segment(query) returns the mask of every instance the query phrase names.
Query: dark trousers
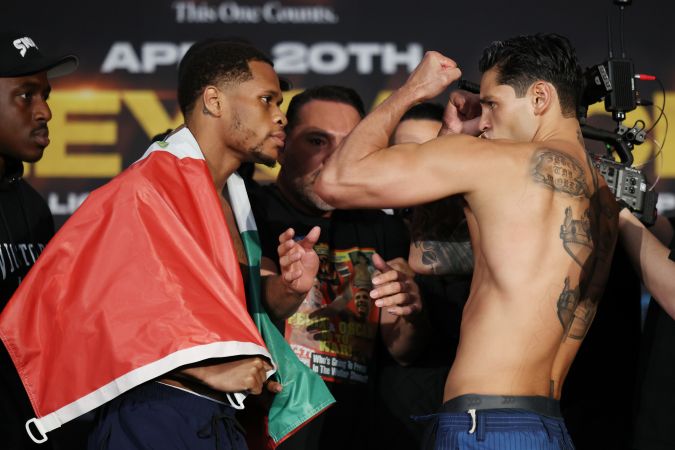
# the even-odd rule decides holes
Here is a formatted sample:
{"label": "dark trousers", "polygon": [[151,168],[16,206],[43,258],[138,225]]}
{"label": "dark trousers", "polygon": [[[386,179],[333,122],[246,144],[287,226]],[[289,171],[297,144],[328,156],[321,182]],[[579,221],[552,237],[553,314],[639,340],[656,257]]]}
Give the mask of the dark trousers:
{"label": "dark trousers", "polygon": [[98,423],[89,438],[88,449],[135,450],[165,449],[226,450],[247,450],[243,433],[234,416],[236,411],[229,406],[168,386],[153,382],[148,382],[116,398],[101,409]]}

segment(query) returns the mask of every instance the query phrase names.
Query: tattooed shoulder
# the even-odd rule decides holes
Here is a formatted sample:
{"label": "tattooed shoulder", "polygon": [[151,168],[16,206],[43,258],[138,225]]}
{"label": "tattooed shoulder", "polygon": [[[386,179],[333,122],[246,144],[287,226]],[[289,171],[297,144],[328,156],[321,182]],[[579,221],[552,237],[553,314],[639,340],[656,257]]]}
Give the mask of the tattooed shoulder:
{"label": "tattooed shoulder", "polygon": [[586,175],[584,169],[581,165],[574,157],[558,151],[550,149],[541,149],[536,151],[532,157],[531,164],[531,172],[532,178],[536,183],[540,183],[556,192],[564,193],[573,197],[583,197],[590,198],[591,194],[590,190],[586,182]]}

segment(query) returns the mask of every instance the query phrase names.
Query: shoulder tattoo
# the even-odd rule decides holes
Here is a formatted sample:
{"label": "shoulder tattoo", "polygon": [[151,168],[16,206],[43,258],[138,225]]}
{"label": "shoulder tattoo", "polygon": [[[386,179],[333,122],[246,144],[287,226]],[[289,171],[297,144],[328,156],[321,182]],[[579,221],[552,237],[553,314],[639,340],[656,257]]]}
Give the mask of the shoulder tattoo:
{"label": "shoulder tattoo", "polygon": [[591,192],[585,180],[585,172],[583,168],[576,159],[561,152],[549,149],[544,149],[536,152],[532,157],[531,172],[532,177],[535,182],[542,184],[556,192],[561,192],[573,197],[583,197],[590,198]]}

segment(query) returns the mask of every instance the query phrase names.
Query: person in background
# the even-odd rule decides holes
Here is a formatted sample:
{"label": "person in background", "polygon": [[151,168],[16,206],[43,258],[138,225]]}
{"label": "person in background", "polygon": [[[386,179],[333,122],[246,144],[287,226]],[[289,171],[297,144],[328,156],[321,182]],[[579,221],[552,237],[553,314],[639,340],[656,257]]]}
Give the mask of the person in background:
{"label": "person in background", "polygon": [[281,168],[275,184],[251,190],[251,202],[261,235],[261,243],[270,271],[279,270],[271,261],[279,244],[277,238],[280,231],[292,226],[298,238],[309,235],[317,225],[322,229],[314,248],[321,260],[316,282],[308,296],[298,298],[293,302],[267,303],[268,312],[275,318],[298,357],[323,378],[338,402],[324,415],[281,444],[280,449],[359,449],[380,448],[380,437],[372,427],[373,401],[373,383],[377,372],[376,353],[386,351],[399,363],[406,364],[412,362],[422,342],[425,321],[418,290],[406,261],[409,242],[404,222],[379,210],[338,211],[322,200],[314,191],[314,183],[325,161],[359,122],[364,114],[363,102],[354,90],[340,86],[321,86],[308,89],[293,98],[288,109],[287,141],[280,157]]}
{"label": "person in background", "polygon": [[[52,116],[48,101],[51,88],[50,79],[69,74],[77,68],[78,60],[74,55],[53,55],[44,51],[28,33],[1,31],[0,36],[0,269],[0,311],[2,310],[37,259],[54,233],[54,224],[50,210],[43,198],[22,177],[25,163],[34,163],[40,160],[49,144],[49,122]],[[3,437],[3,447],[14,449],[37,448],[25,432],[24,424],[35,415],[4,345],[0,349],[0,433]]]}

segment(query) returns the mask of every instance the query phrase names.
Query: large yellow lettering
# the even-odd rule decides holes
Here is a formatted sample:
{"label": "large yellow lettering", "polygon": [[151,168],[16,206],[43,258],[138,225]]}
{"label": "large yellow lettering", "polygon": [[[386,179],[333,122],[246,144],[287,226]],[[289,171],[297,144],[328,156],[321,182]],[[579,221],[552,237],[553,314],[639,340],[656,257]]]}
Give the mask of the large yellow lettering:
{"label": "large yellow lettering", "polygon": [[99,115],[118,114],[120,110],[120,100],[118,92],[106,91],[65,90],[53,92],[49,101],[53,116],[50,125],[50,134],[51,142],[42,159],[35,166],[35,175],[39,177],[90,178],[110,178],[119,173],[122,167],[122,156],[117,153],[70,153],[66,151],[68,145],[114,145],[117,141],[117,123],[113,120],[67,121],[69,114],[92,114]]}
{"label": "large yellow lettering", "polygon": [[[71,91],[54,91],[51,95],[50,105],[54,116],[50,124],[51,142],[41,161],[35,165],[35,175],[42,177],[63,177],[108,178],[117,175],[122,169],[122,157],[116,153],[82,153],[72,154],[67,152],[68,145],[113,145],[117,143],[117,123],[113,121],[94,120],[77,122],[67,120],[68,114],[120,114],[121,100],[149,138],[168,129],[174,129],[183,123],[183,116],[179,111],[171,118],[162,105],[155,91],[149,90],[103,91],[75,90]],[[274,182],[281,166],[270,167],[256,165],[256,180]],[[294,89],[283,92],[283,101],[281,108],[285,114],[292,98],[305,89]],[[372,107],[377,106],[391,94],[392,90],[383,90],[378,93]],[[30,166],[25,164],[25,173],[30,174]]]}
{"label": "large yellow lettering", "polygon": [[168,129],[175,129],[183,123],[183,117],[180,111],[172,118],[168,114],[159,100],[156,92],[149,90],[136,90],[132,91],[122,91],[122,97],[123,101],[148,137],[149,138]]}
{"label": "large yellow lettering", "polygon": [[291,90],[282,92],[283,97],[283,101],[281,105],[281,109],[286,115],[288,107],[292,98],[298,94],[304,91],[304,89],[293,89]]}
{"label": "large yellow lettering", "polygon": [[268,167],[264,165],[260,164],[255,164],[255,173],[254,177],[256,181],[268,183],[275,182],[278,174],[280,170],[280,166],[281,165],[277,164],[273,167]]}
{"label": "large yellow lettering", "polygon": [[391,90],[383,90],[379,91],[372,105],[371,110],[378,106],[381,103],[385,100],[391,95],[393,91]]}
{"label": "large yellow lettering", "polygon": [[[657,174],[663,178],[675,178],[675,147],[672,136],[673,131],[671,127],[671,137],[664,145],[661,154],[657,160],[655,165]],[[659,146],[663,145],[666,138],[666,131],[667,127],[665,118],[662,118],[653,130],[654,138],[658,143]],[[666,91],[664,115],[671,118],[675,117],[675,106],[673,103],[675,100],[675,91]],[[652,100],[654,104],[660,106],[664,103],[661,92],[655,94]],[[659,116],[659,108],[652,108],[654,112],[654,121]],[[660,162],[661,157],[663,163]]]}

